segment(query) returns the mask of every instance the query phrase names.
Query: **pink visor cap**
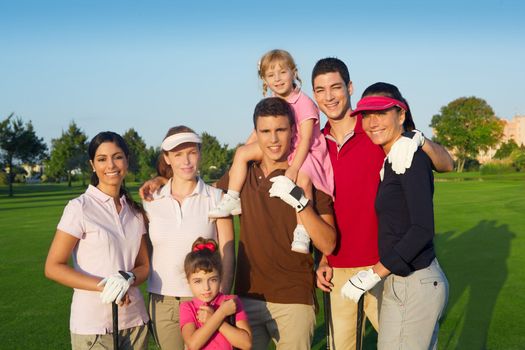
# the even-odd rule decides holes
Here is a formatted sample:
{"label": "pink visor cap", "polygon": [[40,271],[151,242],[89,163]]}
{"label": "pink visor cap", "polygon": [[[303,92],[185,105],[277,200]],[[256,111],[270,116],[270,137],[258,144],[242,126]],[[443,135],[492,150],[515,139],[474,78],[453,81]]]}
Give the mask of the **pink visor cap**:
{"label": "pink visor cap", "polygon": [[396,99],[384,96],[368,96],[363,98],[357,103],[357,107],[351,114],[352,117],[365,111],[380,111],[389,109],[396,106],[402,108],[407,112],[408,108],[406,104]]}

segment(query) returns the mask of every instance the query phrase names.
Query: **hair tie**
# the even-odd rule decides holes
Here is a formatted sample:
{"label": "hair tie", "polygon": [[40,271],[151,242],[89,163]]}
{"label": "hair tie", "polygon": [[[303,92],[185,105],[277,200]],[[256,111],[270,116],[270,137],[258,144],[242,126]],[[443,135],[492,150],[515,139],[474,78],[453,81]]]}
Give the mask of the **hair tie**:
{"label": "hair tie", "polygon": [[193,249],[193,252],[201,251],[205,249],[207,249],[211,251],[213,253],[215,252],[216,248],[214,244],[210,242],[206,243],[200,243],[195,245]]}

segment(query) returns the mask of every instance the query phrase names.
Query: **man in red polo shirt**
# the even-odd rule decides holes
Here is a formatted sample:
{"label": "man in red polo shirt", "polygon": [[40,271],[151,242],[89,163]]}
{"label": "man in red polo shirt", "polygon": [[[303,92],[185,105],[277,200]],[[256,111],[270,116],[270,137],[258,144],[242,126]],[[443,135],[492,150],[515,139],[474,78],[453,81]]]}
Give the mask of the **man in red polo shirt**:
{"label": "man in red polo shirt", "polygon": [[[341,60],[334,58],[325,58],[317,62],[312,73],[312,83],[315,99],[320,109],[327,117],[328,121],[323,131],[325,136],[334,172],[335,194],[334,211],[338,236],[336,248],[332,254],[322,258],[317,271],[317,286],[324,291],[330,291],[332,315],[331,348],[339,350],[355,349],[356,341],[357,305],[354,301],[341,297],[340,288],[358,271],[368,269],[379,260],[377,239],[378,231],[374,204],[385,154],[380,147],[374,145],[362,129],[360,114],[353,118],[350,97],[354,91],[347,67]],[[436,171],[450,171],[453,166],[453,160],[444,148],[424,138],[422,149],[430,156]],[[374,327],[378,330],[378,307],[382,291],[381,283],[364,295],[364,311]],[[396,166],[397,172],[402,172],[411,165],[405,162],[405,154],[399,154]]]}

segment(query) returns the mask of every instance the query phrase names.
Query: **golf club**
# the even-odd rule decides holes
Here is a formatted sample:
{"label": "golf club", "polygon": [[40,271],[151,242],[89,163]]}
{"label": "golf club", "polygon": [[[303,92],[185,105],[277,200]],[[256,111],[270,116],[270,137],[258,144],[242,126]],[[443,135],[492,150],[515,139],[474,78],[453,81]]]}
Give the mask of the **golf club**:
{"label": "golf club", "polygon": [[324,315],[325,324],[326,340],[326,349],[329,350],[330,348],[330,332],[331,314],[330,293],[328,292],[323,292]]}
{"label": "golf club", "polygon": [[119,347],[118,342],[118,306],[113,300],[112,304],[112,308],[113,328],[113,348],[114,350],[118,350]]}
{"label": "golf club", "polygon": [[362,295],[359,300],[357,306],[357,314],[356,335],[356,350],[361,350],[362,348],[362,330],[363,326],[364,300],[364,295]]}

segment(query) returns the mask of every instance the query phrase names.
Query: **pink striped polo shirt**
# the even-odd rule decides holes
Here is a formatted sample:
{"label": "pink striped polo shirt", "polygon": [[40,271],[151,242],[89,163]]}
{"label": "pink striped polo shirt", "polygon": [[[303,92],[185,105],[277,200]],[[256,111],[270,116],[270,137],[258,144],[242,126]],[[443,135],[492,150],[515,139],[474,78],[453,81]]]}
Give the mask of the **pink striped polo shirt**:
{"label": "pink striped polo shirt", "polygon": [[163,186],[159,193],[154,195],[154,200],[150,202],[144,202],[144,207],[147,213],[149,221],[149,234],[153,249],[151,259],[151,270],[148,282],[148,291],[160,295],[182,297],[191,297],[192,294],[187,281],[184,269],[184,259],[191,249],[193,243],[199,236],[217,240],[216,221],[208,219],[208,211],[216,206],[222,195],[222,191],[205,184],[203,180],[199,178],[194,190],[183,200],[182,204],[172,197],[171,192],[172,180],[170,179],[167,184]]}
{"label": "pink striped polo shirt", "polygon": [[[140,246],[142,235],[146,233],[144,222],[142,216],[134,212],[127,204],[124,197],[119,198],[123,209],[118,214],[112,197],[104,193],[90,184],[85,193],[70,201],[65,208],[57,229],[67,233],[79,239],[72,253],[73,266],[75,270],[93,276],[103,278],[122,270],[129,271],[133,269]],[[104,334],[112,332],[112,315],[111,304],[103,304],[100,299],[100,292],[74,289],[71,307],[70,324],[71,332],[77,334]],[[126,329],[145,324],[149,321],[142,295],[137,287],[131,287],[128,291],[131,302],[128,306],[119,307],[119,329]]]}

